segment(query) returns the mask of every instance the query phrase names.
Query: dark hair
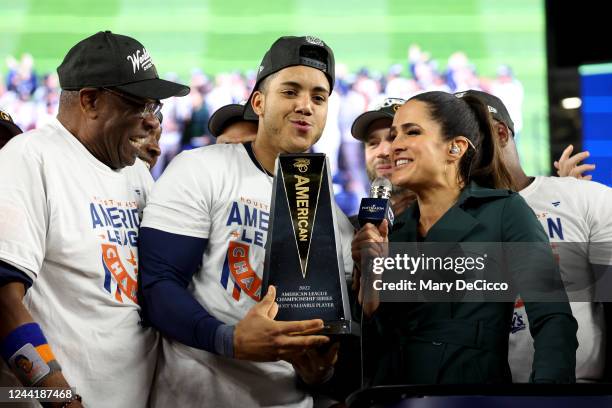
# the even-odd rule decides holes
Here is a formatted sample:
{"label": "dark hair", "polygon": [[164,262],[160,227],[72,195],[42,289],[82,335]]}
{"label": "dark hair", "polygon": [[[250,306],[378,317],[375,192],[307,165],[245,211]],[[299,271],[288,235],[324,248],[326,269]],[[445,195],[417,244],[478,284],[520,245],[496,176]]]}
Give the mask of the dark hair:
{"label": "dark hair", "polygon": [[472,180],[481,186],[489,188],[516,189],[512,176],[502,160],[501,149],[493,127],[487,107],[476,97],[469,95],[459,98],[449,93],[438,91],[432,91],[419,94],[411,98],[426,103],[431,117],[441,125],[443,139],[449,141],[458,136],[464,136],[473,143],[475,149],[470,146],[460,160],[459,165],[459,174],[466,187]]}
{"label": "dark hair", "polygon": [[256,90],[260,91],[262,93],[267,93],[268,88],[269,84],[273,79],[273,78],[277,76],[278,72],[275,72],[264,78],[260,83]]}

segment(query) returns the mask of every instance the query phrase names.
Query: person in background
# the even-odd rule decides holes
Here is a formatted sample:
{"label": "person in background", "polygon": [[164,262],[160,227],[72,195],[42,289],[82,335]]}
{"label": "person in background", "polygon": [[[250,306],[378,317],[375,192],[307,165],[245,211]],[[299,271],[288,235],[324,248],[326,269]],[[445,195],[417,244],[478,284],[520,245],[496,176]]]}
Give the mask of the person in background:
{"label": "person in background", "polygon": [[[393,167],[391,160],[391,145],[393,140],[390,136],[390,129],[395,113],[400,106],[404,104],[405,100],[398,98],[387,98],[375,109],[368,111],[357,117],[352,126],[351,131],[354,138],[364,143],[366,171],[370,183],[379,177],[390,178]],[[393,186],[391,201],[393,212],[396,217],[402,213],[415,199],[415,195],[409,190],[397,186]]]}
{"label": "person in background", "polygon": [[[526,175],[521,165],[514,137],[514,122],[500,98],[484,92],[471,90],[461,94],[476,97],[486,104],[494,122],[495,133],[502,150],[502,159],[516,183],[517,190],[537,216],[549,239],[558,258],[562,278],[570,295],[572,313],[578,323],[578,348],[576,354],[576,380],[580,382],[603,381],[606,359],[606,331],[604,304],[593,302],[598,276],[612,272],[612,208],[609,204],[612,200],[612,189],[602,184],[573,177],[549,177],[541,176],[531,177]],[[524,303],[520,298],[515,305],[509,350],[509,361],[514,382],[528,382],[534,356],[534,346],[529,332],[531,319],[526,315]],[[564,152],[559,161],[568,163],[563,169],[569,168],[587,155],[579,154],[570,159],[571,145]],[[582,170],[574,168],[570,173],[577,175]],[[582,169],[589,169],[588,165],[583,165]]]}
{"label": "person in background", "polygon": [[139,151],[138,158],[144,161],[150,171],[154,168],[161,154],[160,143],[160,138],[162,133],[162,129],[161,125],[163,120],[163,115],[160,111],[155,114],[160,126],[150,128],[148,135],[145,139],[143,139],[139,147]]}
{"label": "person in background", "polygon": [[573,145],[568,145],[564,150],[560,158],[553,163],[559,177],[563,177],[567,176],[574,177],[578,179],[588,180],[592,180],[592,176],[584,173],[595,169],[596,165],[594,164],[581,164],[579,163],[586,159],[591,155],[588,151],[581,152],[571,155],[574,149]]}
{"label": "person in background", "polygon": [[208,123],[208,128],[210,132],[216,139],[216,144],[233,143],[242,143],[254,141],[257,134],[257,129],[258,123],[254,120],[247,120],[243,118],[244,103],[240,104],[231,104],[223,106],[213,113]]}
{"label": "person in background", "polygon": [[[461,98],[444,92],[436,91],[417,95],[400,107],[394,117],[391,129],[393,171],[391,177],[392,183],[411,190],[418,196],[389,235],[386,220],[378,227],[368,223],[357,233],[353,242],[353,258],[356,265],[360,266],[362,246],[390,242],[491,242],[542,243],[536,259],[544,268],[539,279],[560,289],[562,285],[546,235],[536,217],[520,195],[510,190],[516,186],[508,167],[501,161],[501,150],[494,133],[487,108],[478,98],[468,95]],[[513,302],[463,302],[381,303],[367,292],[361,279],[358,298],[365,314],[376,322],[370,327],[380,339],[373,346],[365,350],[377,363],[371,379],[373,385],[396,384],[416,384],[509,383],[512,379],[508,361],[508,340],[513,311]],[[556,302],[526,302],[525,306],[533,324],[531,329],[537,344],[530,380],[537,383],[573,383],[575,379],[576,322],[567,301]],[[532,263],[525,265],[511,260],[510,268],[520,291],[525,289],[524,283],[530,280]]]}

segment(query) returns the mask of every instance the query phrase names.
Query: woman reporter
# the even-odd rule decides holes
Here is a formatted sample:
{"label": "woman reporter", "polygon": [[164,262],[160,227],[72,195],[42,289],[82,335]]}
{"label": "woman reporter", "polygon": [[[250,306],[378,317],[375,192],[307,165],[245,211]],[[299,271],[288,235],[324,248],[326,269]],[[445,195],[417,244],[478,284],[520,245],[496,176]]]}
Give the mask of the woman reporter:
{"label": "woman reporter", "polygon": [[[369,223],[357,233],[353,242],[353,256],[356,264],[360,264],[360,250],[365,244],[392,242],[526,242],[546,248],[548,239],[537,218],[519,194],[513,192],[513,179],[500,158],[500,149],[494,136],[488,109],[472,95],[461,98],[442,92],[427,92],[413,97],[396,112],[391,130],[393,171],[391,181],[395,185],[409,189],[416,194],[417,200],[402,216],[388,236],[386,222],[377,228]],[[377,340],[364,350],[367,360],[375,362],[371,385],[391,384],[460,383],[511,383],[511,375],[507,361],[508,339],[513,313],[513,302],[471,302],[378,303],[375,297],[366,297],[363,306],[364,313],[372,319],[365,334],[375,336]],[[576,322],[567,302],[537,302],[525,303],[530,322],[537,321],[537,327],[531,327],[536,349],[530,382],[570,383],[575,381]],[[549,249],[543,253],[544,261],[556,282],[561,283]],[[360,287],[360,302],[364,298]]]}

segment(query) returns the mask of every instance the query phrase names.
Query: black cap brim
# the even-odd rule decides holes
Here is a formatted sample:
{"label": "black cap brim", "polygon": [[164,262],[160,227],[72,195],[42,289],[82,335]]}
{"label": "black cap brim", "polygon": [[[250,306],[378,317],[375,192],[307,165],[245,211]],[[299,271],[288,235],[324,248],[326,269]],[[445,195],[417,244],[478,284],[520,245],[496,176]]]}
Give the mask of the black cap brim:
{"label": "black cap brim", "polygon": [[374,111],[368,111],[364,113],[357,117],[353,124],[351,128],[351,133],[355,139],[362,141],[366,141],[368,128],[370,127],[373,122],[379,119],[389,119],[392,121],[394,116],[384,111],[380,110]]}
{"label": "black cap brim", "polygon": [[1,120],[0,121],[0,126],[3,127],[8,130],[11,136],[15,136],[19,134],[24,133],[23,132],[18,126],[13,123],[7,121]]}
{"label": "black cap brim", "polygon": [[240,104],[229,104],[231,105],[226,105],[216,110],[210,118],[208,124],[208,128],[211,134],[215,137],[221,135],[227,126],[229,121],[236,120],[244,120],[243,116],[244,106]]}
{"label": "black cap brim", "polygon": [[180,97],[185,96],[190,93],[190,88],[184,85],[158,78],[146,80],[115,86],[115,88],[131,95],[143,98],[159,100],[175,96]]}

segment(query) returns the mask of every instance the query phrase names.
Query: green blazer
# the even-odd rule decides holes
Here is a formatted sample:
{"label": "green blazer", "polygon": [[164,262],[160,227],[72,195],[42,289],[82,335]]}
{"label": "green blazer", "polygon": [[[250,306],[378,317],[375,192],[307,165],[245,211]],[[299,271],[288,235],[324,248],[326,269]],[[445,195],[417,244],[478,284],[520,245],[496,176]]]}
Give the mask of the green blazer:
{"label": "green blazer", "polygon": [[[424,303],[381,303],[373,318],[364,328],[364,366],[372,371],[366,374],[372,385],[394,384],[471,383],[503,383],[512,381],[507,359],[509,335],[513,312],[513,302],[428,302]],[[448,210],[428,232],[425,242],[548,242],[548,238],[533,212],[520,195],[508,190],[485,189],[473,183],[464,189],[456,204]],[[535,342],[535,354],[530,382],[575,383],[575,362],[577,324],[567,301],[553,303],[531,302],[525,303],[530,323],[530,330]],[[414,203],[396,222],[389,238],[391,242],[416,242],[419,216],[418,203]],[[550,264],[556,279],[560,279],[548,246],[541,245]]]}

